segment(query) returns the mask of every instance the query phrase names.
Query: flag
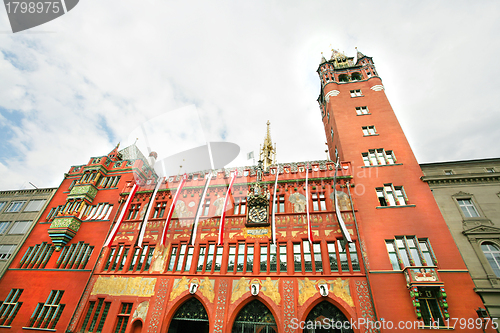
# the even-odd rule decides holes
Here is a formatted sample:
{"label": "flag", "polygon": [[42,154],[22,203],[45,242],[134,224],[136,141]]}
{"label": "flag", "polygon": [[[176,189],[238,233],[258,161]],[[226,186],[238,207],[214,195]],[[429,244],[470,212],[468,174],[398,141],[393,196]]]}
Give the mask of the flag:
{"label": "flag", "polygon": [[309,164],[307,164],[306,171],[306,185],[305,183],[306,191],[306,207],[307,223],[308,233],[307,231],[308,237],[308,239],[312,246],[313,240],[312,230],[309,212],[309,198],[308,179],[308,174]]}
{"label": "flag", "polygon": [[148,221],[148,218],[150,214],[151,209],[155,200],[157,192],[162,183],[165,178],[161,178],[156,185],[151,197],[148,203],[148,206],[141,225],[140,232],[137,242],[137,246],[141,248],[142,248],[142,244]]}
{"label": "flag", "polygon": [[105,247],[109,247],[113,241],[120,226],[123,220],[124,216],[126,212],[129,208],[132,200],[137,190],[138,186],[134,182],[134,184],[130,193],[125,203],[119,216],[117,221],[104,245]]}
{"label": "flag", "polygon": [[225,217],[226,213],[226,209],[227,203],[231,193],[232,187],[236,177],[237,171],[233,171],[231,175],[231,179],[229,185],[225,198],[222,210],[222,212],[220,220],[219,228],[218,245],[222,245],[223,236],[224,232]]}
{"label": "flag", "polygon": [[277,196],[276,198],[277,190],[277,186],[279,171],[279,165],[276,169],[276,175],[274,189],[273,200],[274,200],[272,212],[272,241],[276,246],[276,232],[275,219],[275,215],[277,203]]}
{"label": "flag", "polygon": [[160,245],[165,245],[165,239],[171,219],[172,216],[175,209],[176,204],[178,197],[181,192],[184,185],[187,179],[187,175],[185,173],[182,177],[174,197],[168,214],[162,234]]}
{"label": "flag", "polygon": [[337,172],[339,164],[339,160],[337,158],[337,163],[335,164],[334,185],[334,201],[336,214],[339,225],[344,238],[345,240],[346,238],[347,242],[352,242],[352,240],[348,231],[346,227],[338,205],[338,201],[336,193],[336,184]]}
{"label": "flag", "polygon": [[254,151],[247,153],[247,160],[254,158]]}
{"label": "flag", "polygon": [[204,188],[199,203],[198,208],[196,212],[191,234],[191,238],[189,242],[193,247],[195,244],[196,238],[199,219],[203,210],[203,205],[205,201],[206,193],[208,189],[212,175],[212,171],[210,171],[206,176],[206,180]]}

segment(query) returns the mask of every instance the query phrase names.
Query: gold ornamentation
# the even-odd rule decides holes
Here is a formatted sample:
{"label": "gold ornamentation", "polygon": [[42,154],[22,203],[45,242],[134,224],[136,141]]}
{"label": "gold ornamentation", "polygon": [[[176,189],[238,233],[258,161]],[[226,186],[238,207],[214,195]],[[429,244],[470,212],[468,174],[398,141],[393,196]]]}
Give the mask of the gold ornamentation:
{"label": "gold ornamentation", "polygon": [[[233,288],[231,296],[231,304],[233,303],[240,298],[248,291],[249,291],[249,284],[248,280],[243,277],[237,282],[237,283],[235,287]],[[233,285],[234,283],[236,281],[233,281]]]}
{"label": "gold ornamentation", "polygon": [[177,283],[173,289],[170,295],[170,299],[168,300],[172,301],[176,298],[183,292],[189,289],[189,283],[185,275],[180,279],[175,279],[174,283],[178,282]]}
{"label": "gold ornamentation", "polygon": [[154,295],[154,290],[157,278],[147,278],[139,277],[133,278],[117,276],[103,277],[99,276],[92,290],[91,295],[97,295],[102,294],[114,296],[129,296],[150,297]]}
{"label": "gold ornamentation", "polygon": [[262,291],[264,295],[272,299],[275,304],[279,305],[281,300],[281,296],[278,289],[279,283],[279,278],[276,282],[276,284],[272,281],[270,277],[266,277],[266,280],[262,283],[261,284],[264,289]]}
{"label": "gold ornamentation", "polygon": [[298,304],[301,306],[309,299],[315,295],[318,291],[316,288],[316,283],[311,281],[306,277],[304,281],[298,280],[299,284],[299,293]]}
{"label": "gold ornamentation", "polygon": [[201,291],[202,295],[206,297],[212,304],[214,300],[214,292],[212,282],[215,280],[210,281],[208,277],[205,277],[202,283],[200,284],[198,289]]}
{"label": "gold ornamentation", "polygon": [[333,289],[333,294],[346,302],[349,306],[354,307],[354,305],[350,292],[349,283],[349,279],[343,280],[340,278],[338,278],[333,281],[333,283],[330,281],[328,282],[332,283]]}
{"label": "gold ornamentation", "polygon": [[258,228],[244,228],[242,229],[242,233],[245,238],[252,237],[258,238],[265,237],[271,237],[271,227],[269,226],[270,227]]}

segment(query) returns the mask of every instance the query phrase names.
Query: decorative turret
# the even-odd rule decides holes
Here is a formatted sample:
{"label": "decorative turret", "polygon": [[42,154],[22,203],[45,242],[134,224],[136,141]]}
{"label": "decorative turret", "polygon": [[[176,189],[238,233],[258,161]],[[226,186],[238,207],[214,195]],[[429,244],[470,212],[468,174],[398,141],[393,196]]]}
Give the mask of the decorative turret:
{"label": "decorative turret", "polygon": [[265,171],[269,171],[269,168],[271,165],[276,163],[276,146],[273,147],[273,145],[270,134],[270,123],[271,122],[267,121],[267,132],[265,138],[264,143],[260,150],[260,159],[263,163],[264,172]]}

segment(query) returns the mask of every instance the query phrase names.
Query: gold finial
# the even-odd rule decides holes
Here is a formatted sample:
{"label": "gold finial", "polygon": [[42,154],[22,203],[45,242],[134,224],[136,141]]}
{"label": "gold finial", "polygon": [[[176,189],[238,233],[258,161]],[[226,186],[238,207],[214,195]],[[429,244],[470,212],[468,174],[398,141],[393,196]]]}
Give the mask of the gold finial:
{"label": "gold finial", "polygon": [[276,163],[276,148],[273,144],[271,139],[270,130],[270,123],[271,122],[267,121],[267,128],[266,135],[264,141],[264,143],[260,151],[260,159],[263,163],[264,170],[267,171],[271,165]]}

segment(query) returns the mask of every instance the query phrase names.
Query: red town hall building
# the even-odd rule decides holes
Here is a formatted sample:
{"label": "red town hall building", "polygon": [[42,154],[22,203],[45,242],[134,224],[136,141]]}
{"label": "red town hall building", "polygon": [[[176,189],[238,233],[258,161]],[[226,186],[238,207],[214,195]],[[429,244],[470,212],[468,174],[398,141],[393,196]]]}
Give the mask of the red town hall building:
{"label": "red town hall building", "polygon": [[[455,327],[467,320],[469,332],[483,332],[482,322],[475,310],[484,307],[427,184],[420,180],[422,173],[384,92],[384,87],[371,59],[358,52],[355,59],[335,51],[329,61],[323,58],[318,70],[321,81],[319,103],[331,160],[276,164],[273,160],[275,152],[268,129],[258,166],[203,171],[160,179],[153,170],[154,154],[147,160],[134,145],[90,160],[86,165],[71,168],[46,210],[0,282],[0,331],[113,332],[382,332],[398,328],[407,331]],[[485,330],[492,333],[491,323]]]}

